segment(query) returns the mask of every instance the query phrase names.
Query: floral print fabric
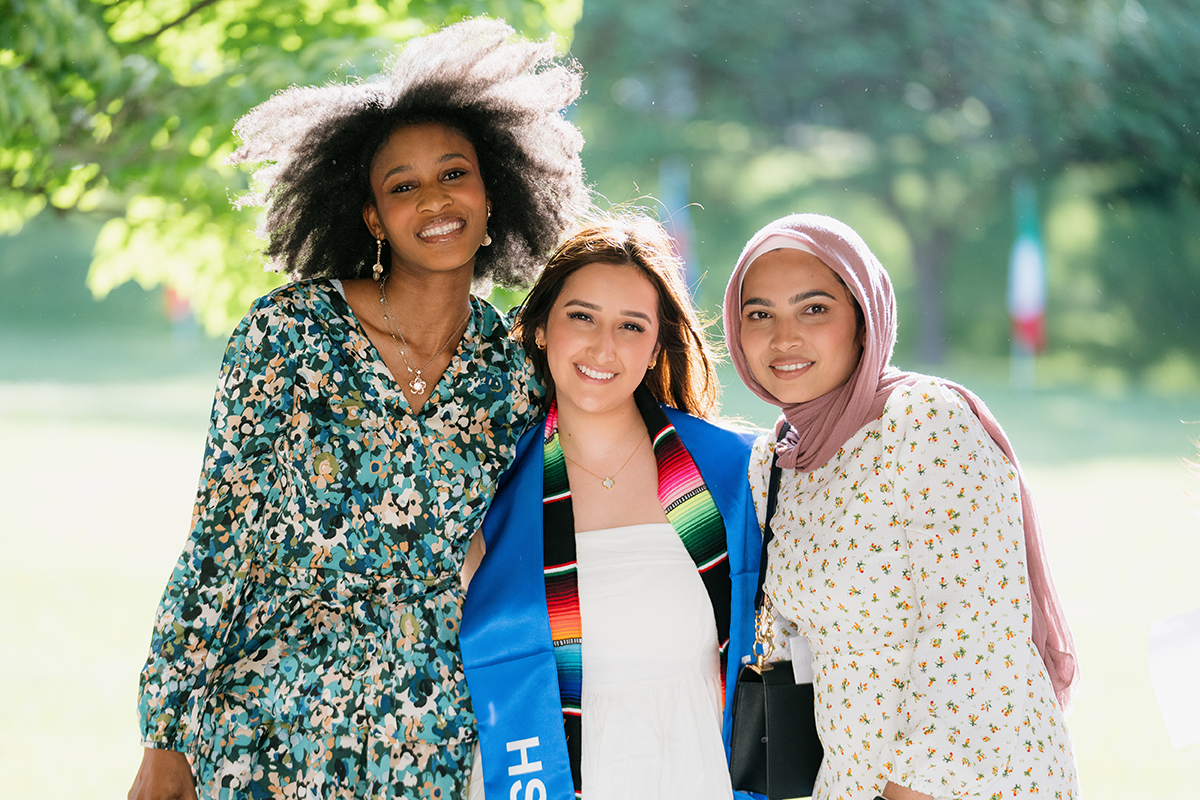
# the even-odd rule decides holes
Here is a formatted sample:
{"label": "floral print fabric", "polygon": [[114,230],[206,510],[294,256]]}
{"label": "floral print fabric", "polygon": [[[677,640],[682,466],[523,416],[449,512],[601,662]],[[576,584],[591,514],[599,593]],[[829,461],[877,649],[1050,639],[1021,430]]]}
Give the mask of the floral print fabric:
{"label": "floral print fabric", "polygon": [[326,280],[293,283],[259,300],[233,334],[221,371],[190,537],[162,599],[141,684],[139,708],[145,745],[192,753],[200,797],[414,797],[449,798],[463,796],[474,739],[474,718],[459,657],[460,570],[469,539],[479,525],[523,429],[536,413],[528,393],[531,371],[519,345],[508,339],[500,313],[476,297],[463,341],[425,406],[415,414],[341,295]]}
{"label": "floral print fabric", "polygon": [[[812,648],[817,722],[826,752],[814,796],[815,800],[860,800],[882,792],[888,780],[938,798],[1077,798],[1078,789],[1072,745],[1043,664],[1031,640],[1031,615],[1017,474],[961,397],[932,378],[894,390],[880,419],[867,424],[824,465],[810,473],[784,470],[774,519],[766,587],[780,620],[776,635],[799,631]],[[756,445],[750,476],[762,523],[773,442],[765,436]]]}

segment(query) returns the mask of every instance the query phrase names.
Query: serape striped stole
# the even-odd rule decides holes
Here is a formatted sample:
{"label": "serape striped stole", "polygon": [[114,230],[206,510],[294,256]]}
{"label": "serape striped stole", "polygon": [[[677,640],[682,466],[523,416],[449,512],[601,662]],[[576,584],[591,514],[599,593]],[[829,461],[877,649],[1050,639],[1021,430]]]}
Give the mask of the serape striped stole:
{"label": "serape striped stole", "polygon": [[[581,761],[582,627],[579,600],[574,519],[565,459],[559,443],[556,404],[552,404],[544,426],[543,508],[544,572],[547,602],[568,749],[576,797],[581,796]],[[720,652],[721,700],[723,704],[728,653],[732,589],[724,523],[703,478],[660,405],[641,386],[634,395],[651,439],[658,469],[658,495],[669,522],[673,525],[697,568],[713,607]]]}

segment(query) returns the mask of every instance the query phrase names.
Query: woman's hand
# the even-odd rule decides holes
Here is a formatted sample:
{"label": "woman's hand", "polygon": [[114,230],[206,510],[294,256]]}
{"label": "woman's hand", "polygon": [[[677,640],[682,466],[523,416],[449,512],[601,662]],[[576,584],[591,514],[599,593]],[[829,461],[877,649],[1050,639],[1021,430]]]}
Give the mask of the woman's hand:
{"label": "woman's hand", "polygon": [[884,789],[883,796],[888,800],[933,800],[932,796],[899,786],[889,781]]}
{"label": "woman's hand", "polygon": [[198,800],[195,788],[190,765],[184,753],[176,751],[150,748],[145,748],[142,761],[132,786],[127,795],[128,800]]}

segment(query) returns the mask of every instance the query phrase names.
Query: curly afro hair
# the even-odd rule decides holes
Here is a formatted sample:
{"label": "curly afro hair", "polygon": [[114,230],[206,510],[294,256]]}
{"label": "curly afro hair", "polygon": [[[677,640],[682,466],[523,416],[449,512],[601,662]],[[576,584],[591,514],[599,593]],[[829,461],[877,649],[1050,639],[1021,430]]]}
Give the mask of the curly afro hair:
{"label": "curly afro hair", "polygon": [[238,206],[261,205],[267,208],[260,232],[267,241],[264,253],[270,265],[295,279],[317,277],[352,278],[369,276],[378,245],[362,219],[363,204],[375,202],[369,181],[371,160],[393,131],[409,125],[437,122],[461,132],[475,147],[492,210],[488,228],[493,243],[477,252],[474,274],[480,284],[527,285],[540,270],[546,255],[557,245],[564,230],[591,206],[580,157],[584,137],[563,112],[580,94],[581,74],[577,63],[557,60],[552,41],[532,42],[519,38],[505,22],[474,18],[406,42],[383,73],[370,81],[320,87],[293,87],[279,93],[241,117],[234,129],[241,143],[228,162],[258,164],[250,191],[236,201]]}

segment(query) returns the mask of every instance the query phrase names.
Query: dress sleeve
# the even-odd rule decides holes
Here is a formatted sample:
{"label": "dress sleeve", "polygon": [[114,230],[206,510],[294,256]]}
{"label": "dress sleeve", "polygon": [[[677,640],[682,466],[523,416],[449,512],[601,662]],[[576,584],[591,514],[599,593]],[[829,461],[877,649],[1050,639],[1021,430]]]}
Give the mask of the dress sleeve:
{"label": "dress sleeve", "polygon": [[532,361],[519,341],[509,333],[516,321],[521,310],[519,305],[501,315],[506,346],[508,365],[513,395],[512,404],[515,427],[519,433],[546,414],[541,402],[549,390],[539,378]]}
{"label": "dress sleeve", "polygon": [[769,476],[774,450],[774,442],[770,434],[763,434],[756,439],[751,454],[749,466],[749,479],[760,531],[764,528],[767,500],[767,492],[769,485]]}
{"label": "dress sleeve", "polygon": [[1018,483],[1016,472],[960,396],[941,384],[923,382],[894,395],[884,420],[885,433],[899,434],[894,492],[905,533],[909,575],[919,609],[912,664],[904,691],[903,717],[890,772],[892,782],[938,797],[978,792],[1003,773],[1015,747],[1033,652],[1030,639],[1031,620]]}
{"label": "dress sleeve", "polygon": [[278,318],[261,300],[233,333],[221,367],[189,539],[167,585],[157,611],[148,659],[140,677],[138,710],[144,747],[185,751],[193,749],[201,701],[210,670],[220,661],[219,652],[236,611],[236,602],[249,567],[256,531],[262,529],[272,490],[270,482],[277,477],[274,448],[277,436],[282,438],[290,376],[288,372],[286,335]]}
{"label": "dress sleeve", "polygon": [[515,347],[515,362],[512,369],[514,398],[513,403],[514,414],[521,421],[517,430],[522,431],[546,414],[540,403],[547,393],[547,389],[537,375],[533,363],[525,353],[523,348]]}

